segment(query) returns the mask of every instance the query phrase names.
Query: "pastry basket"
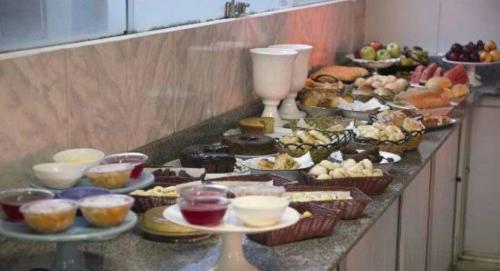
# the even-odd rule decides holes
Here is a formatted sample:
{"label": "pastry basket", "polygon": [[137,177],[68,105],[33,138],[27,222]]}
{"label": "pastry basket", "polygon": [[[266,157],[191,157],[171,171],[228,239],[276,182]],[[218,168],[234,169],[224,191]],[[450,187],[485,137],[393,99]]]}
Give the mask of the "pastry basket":
{"label": "pastry basket", "polygon": [[370,196],[375,195],[379,195],[383,193],[392,181],[393,177],[390,175],[384,172],[382,176],[357,177],[337,178],[328,179],[320,180],[306,172],[302,172],[298,182],[307,185],[332,186],[349,188],[350,187],[355,187],[365,194]]}
{"label": "pastry basket", "polygon": [[369,144],[378,146],[379,150],[382,151],[394,153],[400,155],[401,155],[406,151],[408,147],[408,143],[410,139],[410,135],[406,133],[405,134],[405,138],[402,139],[397,141],[385,140],[378,140],[371,138],[361,137],[359,136],[355,138],[355,142],[360,143]]}
{"label": "pastry basket", "polygon": [[[328,208],[339,208],[343,210],[342,219],[345,220],[351,220],[360,218],[363,214],[364,210],[366,206],[372,199],[357,188],[353,187],[350,188],[334,186],[303,185],[299,184],[295,184],[286,186],[286,192],[304,192],[327,191],[350,191],[352,199],[340,200],[330,200],[318,201],[310,202],[316,204],[321,205]],[[293,206],[300,203],[291,203],[290,206]]]}
{"label": "pastry basket", "polygon": [[282,229],[261,233],[246,235],[252,240],[268,246],[272,246],[319,237],[331,235],[335,226],[340,219],[342,212],[342,210],[338,208],[327,208],[311,203],[302,203],[290,206],[302,214],[307,211],[313,214],[309,217],[301,217],[297,223],[291,226]]}
{"label": "pastry basket", "polygon": [[[277,139],[276,143],[279,153],[286,153],[293,157],[300,157],[309,152],[314,163],[318,163],[323,160],[327,159],[331,153],[341,148],[349,143],[354,137],[354,132],[351,130],[343,130],[335,132],[322,131],[320,132],[324,134],[329,137],[331,143],[325,144],[319,144],[297,143],[284,143]],[[306,129],[298,129],[301,130],[308,130]]]}

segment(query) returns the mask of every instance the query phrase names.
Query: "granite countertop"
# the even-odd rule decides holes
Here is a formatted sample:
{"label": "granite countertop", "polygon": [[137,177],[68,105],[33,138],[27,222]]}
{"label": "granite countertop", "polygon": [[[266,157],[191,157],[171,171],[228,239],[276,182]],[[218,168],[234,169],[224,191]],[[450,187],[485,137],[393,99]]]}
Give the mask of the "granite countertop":
{"label": "granite countertop", "polygon": [[[352,221],[342,221],[336,226],[334,234],[328,237],[302,241],[274,247],[267,247],[253,242],[245,238],[243,242],[244,252],[249,262],[261,270],[331,270],[339,262],[390,205],[410,183],[452,132],[460,126],[456,125],[452,128],[430,132],[424,135],[424,139],[417,151],[406,153],[402,161],[394,166],[389,172],[394,176],[394,180],[383,195],[373,197],[373,201],[367,206],[363,218]],[[182,244],[162,243],[145,240],[137,232],[133,231],[122,235],[116,239],[104,242],[84,243],[80,245],[81,250],[85,252],[87,270],[205,270],[217,260],[220,240],[216,237],[194,244]],[[0,270],[29,270],[36,267],[49,267],[55,254],[55,244],[39,243],[0,239]],[[454,116],[460,118],[470,109],[476,95],[472,95],[459,107],[453,111]]]}

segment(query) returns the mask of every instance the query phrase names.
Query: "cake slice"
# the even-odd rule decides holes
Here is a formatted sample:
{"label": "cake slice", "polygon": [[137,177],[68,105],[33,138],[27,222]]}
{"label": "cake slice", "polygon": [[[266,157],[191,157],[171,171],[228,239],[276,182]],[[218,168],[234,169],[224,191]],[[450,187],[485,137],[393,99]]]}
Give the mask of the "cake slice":
{"label": "cake slice", "polygon": [[250,117],[252,118],[247,118],[239,120],[239,126],[242,134],[260,134],[273,133],[274,131],[274,118],[270,117]]}

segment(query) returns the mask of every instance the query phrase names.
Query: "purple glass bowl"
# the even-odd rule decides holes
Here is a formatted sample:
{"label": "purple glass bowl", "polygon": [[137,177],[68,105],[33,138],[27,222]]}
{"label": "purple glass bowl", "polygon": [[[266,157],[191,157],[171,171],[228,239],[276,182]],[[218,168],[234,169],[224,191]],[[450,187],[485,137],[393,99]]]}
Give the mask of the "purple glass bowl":
{"label": "purple glass bowl", "polygon": [[110,194],[111,194],[111,191],[107,189],[94,187],[75,187],[77,188],[72,188],[66,189],[58,193],[58,198],[65,199],[69,199],[78,201],[79,200],[86,197],[99,195]]}

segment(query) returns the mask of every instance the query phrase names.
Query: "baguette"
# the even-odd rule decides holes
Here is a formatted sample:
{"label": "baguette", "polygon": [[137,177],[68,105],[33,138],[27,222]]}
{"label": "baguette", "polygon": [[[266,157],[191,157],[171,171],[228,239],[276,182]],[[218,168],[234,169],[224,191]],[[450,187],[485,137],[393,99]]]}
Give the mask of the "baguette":
{"label": "baguette", "polygon": [[399,94],[395,97],[395,101],[403,102],[411,104],[420,109],[424,109],[449,106],[452,95],[448,89],[442,91],[438,91],[426,89],[411,89],[407,91]]}

